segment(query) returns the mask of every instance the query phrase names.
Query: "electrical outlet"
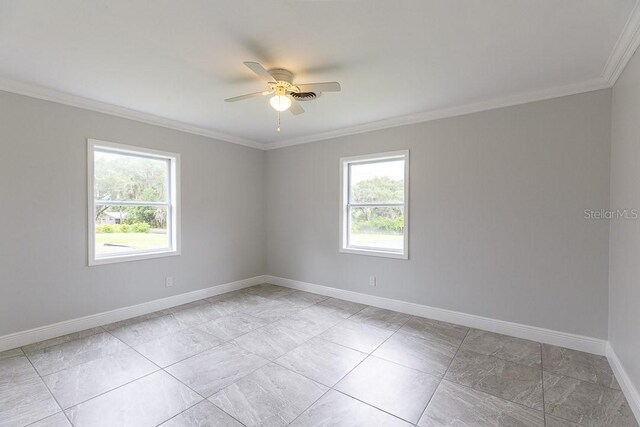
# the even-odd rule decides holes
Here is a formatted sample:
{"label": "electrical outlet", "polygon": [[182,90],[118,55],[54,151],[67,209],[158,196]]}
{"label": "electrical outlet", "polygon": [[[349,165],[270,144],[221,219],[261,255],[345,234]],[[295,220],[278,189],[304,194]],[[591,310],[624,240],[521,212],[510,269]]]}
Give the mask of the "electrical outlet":
{"label": "electrical outlet", "polygon": [[165,285],[168,289],[168,287],[172,287],[174,283],[173,277],[166,277]]}
{"label": "electrical outlet", "polygon": [[377,281],[375,276],[370,276],[369,279],[369,286],[376,287],[377,283]]}

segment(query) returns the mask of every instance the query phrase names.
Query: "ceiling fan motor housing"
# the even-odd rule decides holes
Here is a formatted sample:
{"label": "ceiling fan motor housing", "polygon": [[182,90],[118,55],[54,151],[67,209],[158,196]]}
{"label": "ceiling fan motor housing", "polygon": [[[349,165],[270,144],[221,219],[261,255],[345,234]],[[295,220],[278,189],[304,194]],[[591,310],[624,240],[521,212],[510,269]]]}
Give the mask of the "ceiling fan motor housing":
{"label": "ceiling fan motor housing", "polygon": [[276,80],[276,82],[285,82],[291,84],[292,84],[293,78],[293,73],[285,69],[271,69],[273,70],[269,70],[269,72]]}

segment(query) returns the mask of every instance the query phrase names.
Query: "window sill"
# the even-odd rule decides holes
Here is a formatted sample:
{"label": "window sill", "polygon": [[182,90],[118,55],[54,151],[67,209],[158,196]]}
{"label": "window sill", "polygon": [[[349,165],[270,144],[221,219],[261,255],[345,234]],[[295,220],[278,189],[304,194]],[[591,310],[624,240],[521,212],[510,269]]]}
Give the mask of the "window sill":
{"label": "window sill", "polygon": [[113,256],[102,258],[90,259],[88,263],[89,266],[94,266],[108,264],[143,260],[173,256],[177,256],[181,254],[179,250],[165,250],[167,251],[150,252],[148,253]]}
{"label": "window sill", "polygon": [[398,259],[408,260],[408,253],[391,252],[382,250],[354,249],[356,248],[341,248],[339,252],[342,253],[360,255],[380,257]]}

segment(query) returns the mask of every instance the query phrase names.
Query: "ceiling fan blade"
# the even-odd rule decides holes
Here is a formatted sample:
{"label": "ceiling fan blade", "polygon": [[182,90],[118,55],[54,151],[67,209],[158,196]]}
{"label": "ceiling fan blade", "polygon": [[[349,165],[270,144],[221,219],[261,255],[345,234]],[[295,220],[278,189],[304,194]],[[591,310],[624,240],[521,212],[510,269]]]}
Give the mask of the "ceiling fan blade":
{"label": "ceiling fan blade", "polygon": [[341,92],[341,85],[337,82],[323,82],[319,83],[298,84],[296,85],[300,90],[300,92]]}
{"label": "ceiling fan blade", "polygon": [[275,82],[276,80],[262,65],[256,62],[244,62],[244,64],[263,80],[267,82]]}
{"label": "ceiling fan blade", "polygon": [[262,92],[258,92],[239,96],[226,99],[224,100],[227,102],[234,102],[255,97],[268,95],[272,92],[268,91],[264,91]]}
{"label": "ceiling fan blade", "polygon": [[304,113],[305,111],[301,106],[295,99],[291,98],[292,103],[289,109],[293,115],[298,115]]}

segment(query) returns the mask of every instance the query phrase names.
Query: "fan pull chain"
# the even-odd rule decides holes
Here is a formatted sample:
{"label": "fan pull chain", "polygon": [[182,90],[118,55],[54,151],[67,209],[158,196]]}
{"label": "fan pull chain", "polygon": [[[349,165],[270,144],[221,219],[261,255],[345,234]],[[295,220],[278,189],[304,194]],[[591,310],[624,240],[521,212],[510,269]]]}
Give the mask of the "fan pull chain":
{"label": "fan pull chain", "polygon": [[280,112],[277,112],[277,118],[278,116],[277,123],[277,132],[280,132],[281,131],[280,122]]}

